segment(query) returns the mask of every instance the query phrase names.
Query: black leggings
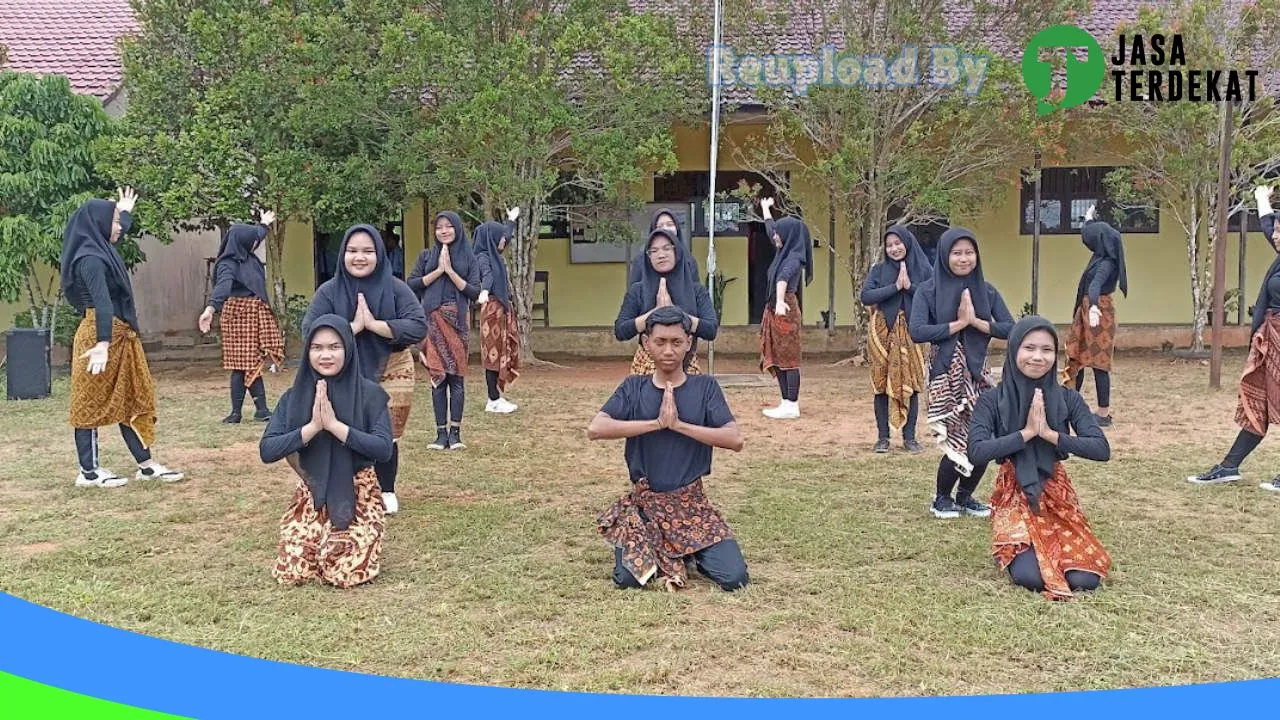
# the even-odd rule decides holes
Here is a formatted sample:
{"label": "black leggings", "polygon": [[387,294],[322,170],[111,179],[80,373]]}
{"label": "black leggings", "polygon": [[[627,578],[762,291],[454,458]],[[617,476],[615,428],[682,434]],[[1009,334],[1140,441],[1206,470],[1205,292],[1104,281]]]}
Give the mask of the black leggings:
{"label": "black leggings", "polygon": [[[890,400],[888,394],[876,394],[874,398],[874,408],[879,440],[888,440],[890,436],[889,419],[889,404]],[[916,435],[916,423],[919,405],[918,393],[913,393],[910,401],[906,423],[902,431],[903,440],[914,440]]]}
{"label": "black leggings", "polygon": [[[230,379],[231,413],[240,415],[246,392],[244,371],[232,371]],[[260,412],[268,411],[265,389],[263,378],[259,376],[248,389],[253,398],[256,410]]]}
{"label": "black leggings", "polygon": [[[97,470],[99,466],[98,443],[98,428],[75,428],[74,435],[76,448],[81,470],[88,472]],[[120,430],[126,445],[135,460],[139,465],[150,460],[151,456],[150,451],[144,448],[140,438],[128,425],[120,424]]]}
{"label": "black leggings", "polygon": [[[1095,368],[1093,371],[1095,382],[1097,401],[1098,408],[1109,408],[1111,388],[1110,375],[1108,371],[1100,370]],[[1075,380],[1075,390],[1080,391],[1083,385],[1084,379],[1084,368],[1077,373]]]}
{"label": "black leggings", "polygon": [[777,370],[776,377],[780,391],[783,400],[797,402],[800,386],[800,369],[791,369],[789,370]]}
{"label": "black leggings", "polygon": [[381,492],[386,493],[395,493],[395,483],[398,473],[398,440],[393,443],[393,451],[390,459],[384,463],[375,463],[374,468],[378,479]]}
{"label": "black leggings", "polygon": [[461,425],[465,396],[464,377],[450,374],[438,385],[432,387],[432,394],[433,408],[437,427],[445,427],[449,424]]}
{"label": "black leggings", "polygon": [[[1008,567],[1008,571],[1012,580],[1015,584],[1032,591],[1039,592],[1046,588],[1038,564],[1034,548],[1029,548],[1015,556],[1013,560]],[[1091,572],[1078,570],[1068,570],[1064,574],[1069,587],[1074,592],[1091,591],[1095,590],[1101,585],[1101,576]]]}
{"label": "black leggings", "polygon": [[1242,429],[1222,462],[1223,467],[1238,469],[1243,462],[1261,442],[1263,437],[1246,430]]}
{"label": "black leggings", "polygon": [[485,374],[488,397],[490,401],[497,401],[501,396],[498,386],[498,372],[491,370],[485,370]]}
{"label": "black leggings", "polygon": [[956,494],[957,499],[971,496],[979,484],[987,468],[987,463],[975,464],[968,478],[961,476],[953,461],[944,456],[939,464],[936,481],[937,485],[936,491],[938,497],[950,497],[953,489],[959,482],[959,489]]}

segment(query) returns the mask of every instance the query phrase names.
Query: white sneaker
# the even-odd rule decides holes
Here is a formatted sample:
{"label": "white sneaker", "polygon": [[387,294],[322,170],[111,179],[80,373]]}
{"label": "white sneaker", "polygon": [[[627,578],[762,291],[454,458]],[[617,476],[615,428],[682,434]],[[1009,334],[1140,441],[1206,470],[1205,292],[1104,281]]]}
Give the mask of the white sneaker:
{"label": "white sneaker", "polygon": [[100,487],[111,488],[120,487],[128,483],[126,478],[119,476],[107,469],[101,467],[90,473],[93,477],[88,477],[83,470],[79,472],[75,481],[75,485],[79,487]]}
{"label": "white sneaker", "polygon": [[777,408],[768,408],[761,411],[765,416],[774,419],[798,419],[800,416],[799,406],[797,402],[783,400]]}
{"label": "white sneaker", "polygon": [[506,398],[498,398],[500,399],[488,401],[484,410],[489,413],[506,414],[514,412],[517,408],[517,406],[504,399]]}
{"label": "white sneaker", "polygon": [[185,477],[184,473],[171,470],[158,463],[153,463],[149,468],[139,468],[135,476],[135,480],[157,480],[168,483],[176,482],[181,480]]}
{"label": "white sneaker", "polygon": [[394,492],[385,492],[381,494],[384,505],[386,515],[392,515],[398,513],[398,498]]}

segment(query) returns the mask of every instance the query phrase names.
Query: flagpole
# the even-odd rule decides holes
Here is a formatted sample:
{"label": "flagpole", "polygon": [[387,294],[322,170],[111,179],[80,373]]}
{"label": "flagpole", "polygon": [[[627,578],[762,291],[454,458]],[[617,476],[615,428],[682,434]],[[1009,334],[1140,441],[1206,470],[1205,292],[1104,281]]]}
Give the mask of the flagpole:
{"label": "flagpole", "polygon": [[[722,34],[721,22],[722,0],[713,0],[714,4],[713,34],[712,101],[711,134],[709,168],[709,191],[707,208],[704,217],[708,218],[708,237],[707,278],[708,290],[714,293],[716,286],[716,262],[715,239],[716,220],[715,211],[716,183],[717,174],[720,106],[720,65]],[[714,375],[714,341],[710,341],[708,352],[708,374]],[[723,308],[723,298],[721,298],[721,308]]]}

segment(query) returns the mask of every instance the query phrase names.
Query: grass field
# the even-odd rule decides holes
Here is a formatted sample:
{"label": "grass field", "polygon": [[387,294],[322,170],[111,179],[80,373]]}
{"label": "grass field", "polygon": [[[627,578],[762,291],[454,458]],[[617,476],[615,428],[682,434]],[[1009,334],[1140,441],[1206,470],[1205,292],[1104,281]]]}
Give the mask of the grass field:
{"label": "grass field", "polygon": [[[154,636],[246,655],[349,670],[445,681],[574,690],[671,694],[853,696],[1027,692],[1202,682],[1276,676],[1280,663],[1280,499],[1255,487],[1280,469],[1280,447],[1266,441],[1245,466],[1247,480],[1233,487],[1195,488],[1182,479],[1219,459],[1233,436],[1234,382],[1217,395],[1207,391],[1207,368],[1146,354],[1117,360],[1112,462],[1102,465],[1075,459],[1068,467],[1090,520],[1116,562],[1104,590],[1072,603],[1053,603],[1010,585],[990,561],[990,523],[980,520],[935,521],[927,513],[939,453],[873,455],[874,430],[866,370],[811,364],[804,377],[801,421],[779,424],[762,419],[758,409],[777,402],[772,386],[726,389],[747,441],[742,454],[718,453],[706,488],[740,538],[753,582],[743,593],[724,594],[699,576],[685,593],[618,591],[609,582],[612,553],[594,531],[594,518],[626,489],[621,442],[587,443],[584,427],[626,371],[624,363],[528,370],[510,394],[521,410],[507,417],[484,415],[482,376],[470,378],[464,452],[433,453],[428,386],[421,381],[401,457],[401,513],[389,520],[380,578],[358,590],[278,587],[270,575],[279,521],[295,482],[286,464],[264,467],[257,458],[258,423],[224,427],[226,377],[217,367],[155,367],[161,416],[156,459],[189,473],[185,482],[165,487],[134,483],[117,490],[76,488],[65,378],[49,400],[0,404],[0,589],[61,611]],[[133,468],[117,432],[103,431],[103,464],[131,477]],[[750,362],[717,360],[717,371],[751,371]],[[273,402],[290,382],[284,375],[267,378]],[[1244,358],[1229,354],[1226,374],[1234,381]],[[990,472],[978,495],[988,496]]]}

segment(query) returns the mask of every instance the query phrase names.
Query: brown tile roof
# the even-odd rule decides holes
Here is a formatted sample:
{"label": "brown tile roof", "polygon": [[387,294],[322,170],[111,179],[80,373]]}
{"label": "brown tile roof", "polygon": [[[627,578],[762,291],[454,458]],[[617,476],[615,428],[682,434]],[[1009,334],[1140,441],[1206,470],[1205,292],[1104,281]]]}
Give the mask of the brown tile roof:
{"label": "brown tile roof", "polygon": [[123,72],[117,40],[123,35],[136,31],[137,27],[128,0],[0,0],[0,45],[7,46],[7,62],[2,69],[45,74],[58,74],[66,76],[75,92],[107,100],[120,85]]}

